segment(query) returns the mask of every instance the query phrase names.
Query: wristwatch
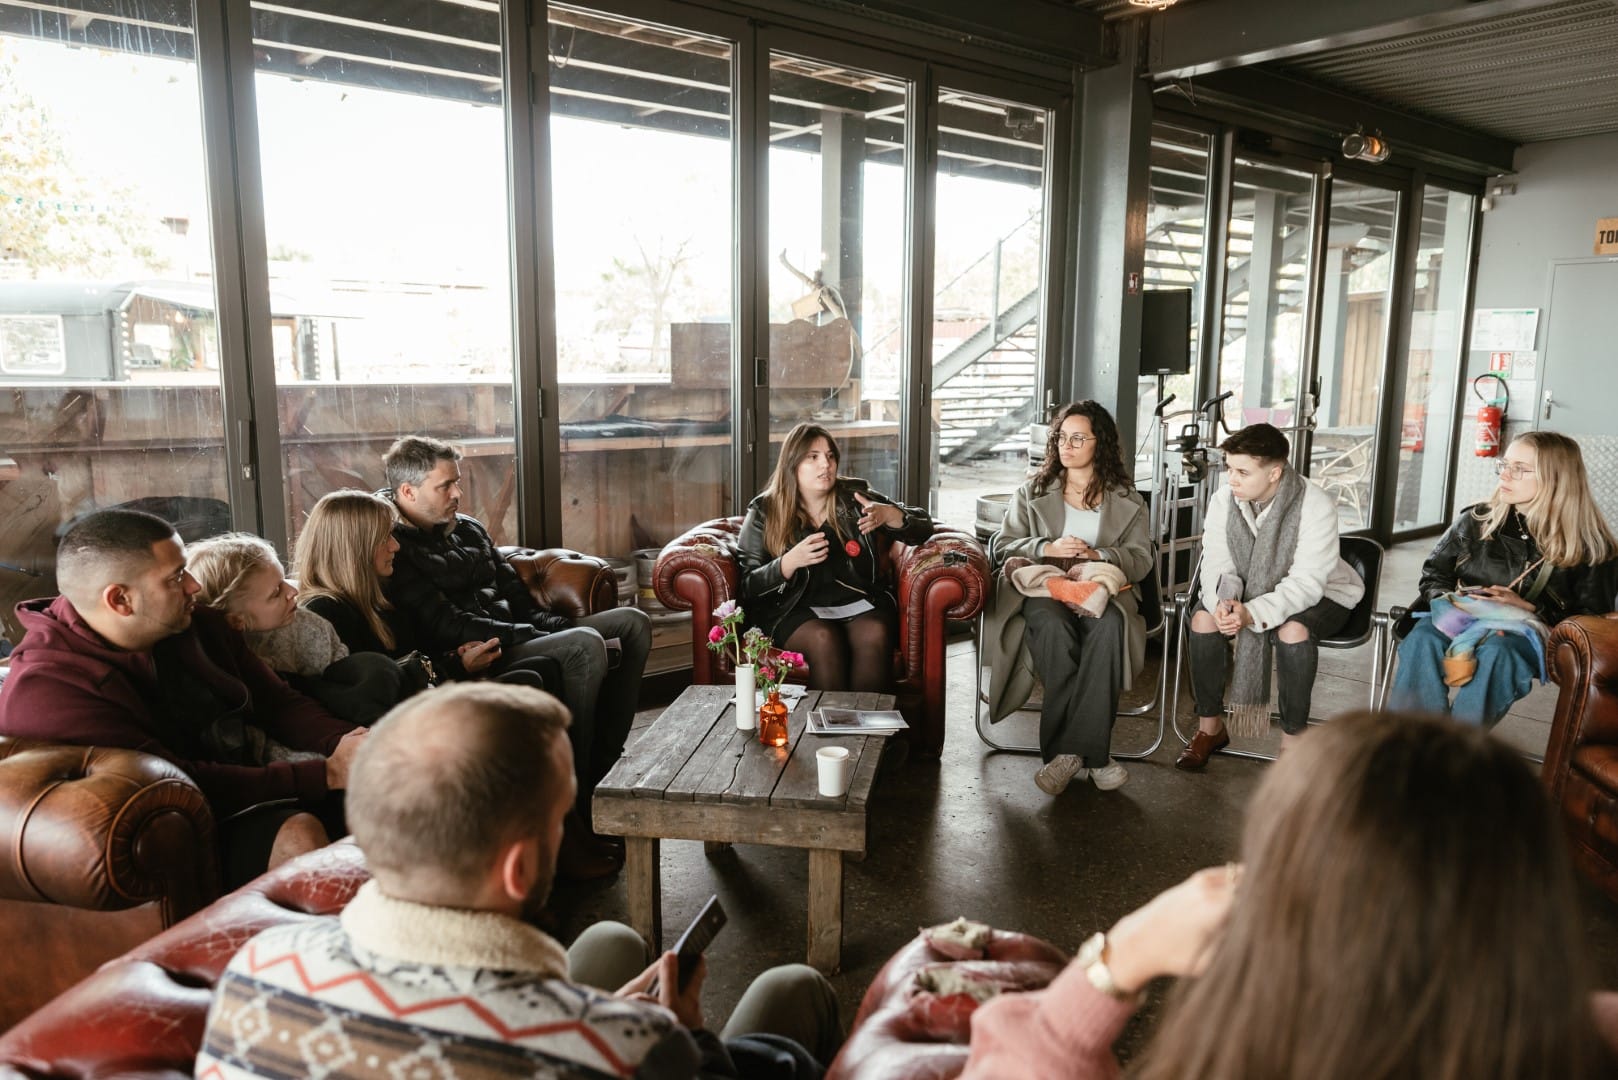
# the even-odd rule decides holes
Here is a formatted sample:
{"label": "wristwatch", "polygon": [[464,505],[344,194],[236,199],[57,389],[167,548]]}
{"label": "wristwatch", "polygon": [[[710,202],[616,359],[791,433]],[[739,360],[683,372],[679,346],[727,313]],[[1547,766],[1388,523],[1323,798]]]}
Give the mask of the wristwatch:
{"label": "wristwatch", "polygon": [[1073,962],[1079,966],[1092,986],[1102,993],[1119,1001],[1133,1001],[1137,995],[1125,991],[1118,986],[1109,967],[1105,964],[1104,955],[1108,944],[1105,932],[1097,932],[1082,944]]}

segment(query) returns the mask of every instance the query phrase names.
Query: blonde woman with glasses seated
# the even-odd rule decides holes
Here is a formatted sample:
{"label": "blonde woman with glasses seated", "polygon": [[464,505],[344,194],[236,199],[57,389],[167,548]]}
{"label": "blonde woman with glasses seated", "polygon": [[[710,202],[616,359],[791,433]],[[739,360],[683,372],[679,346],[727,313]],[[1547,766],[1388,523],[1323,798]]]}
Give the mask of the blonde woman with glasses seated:
{"label": "blonde woman with glasses seated", "polygon": [[[1499,484],[1491,499],[1462,510],[1423,565],[1414,612],[1427,611],[1435,599],[1457,591],[1482,596],[1536,615],[1548,627],[1574,614],[1603,613],[1614,607],[1612,561],[1618,545],[1593,500],[1579,446],[1565,434],[1532,430],[1513,440],[1498,465]],[[1389,703],[1392,708],[1452,716],[1467,723],[1493,727],[1516,701],[1527,695],[1540,666],[1533,644],[1523,633],[1488,634],[1474,649],[1475,669],[1451,702],[1443,664],[1452,640],[1429,618],[1420,618],[1409,630],[1399,648],[1399,663]]]}

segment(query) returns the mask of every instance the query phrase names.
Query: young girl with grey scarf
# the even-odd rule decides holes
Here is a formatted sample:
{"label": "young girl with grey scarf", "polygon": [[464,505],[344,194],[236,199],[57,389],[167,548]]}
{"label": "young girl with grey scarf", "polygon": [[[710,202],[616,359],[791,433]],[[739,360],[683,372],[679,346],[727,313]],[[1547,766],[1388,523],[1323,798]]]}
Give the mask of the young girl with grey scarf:
{"label": "young girl with grey scarf", "polygon": [[1175,762],[1179,769],[1198,769],[1229,742],[1230,729],[1240,736],[1257,736],[1267,730],[1271,708],[1271,657],[1277,670],[1283,745],[1304,731],[1308,721],[1318,656],[1317,640],[1341,629],[1366,585],[1339,554],[1336,499],[1292,469],[1288,439],[1271,424],[1253,424],[1235,433],[1223,443],[1228,483],[1211,498],[1205,519],[1201,575],[1201,606],[1193,615],[1189,638],[1192,688],[1200,729]]}

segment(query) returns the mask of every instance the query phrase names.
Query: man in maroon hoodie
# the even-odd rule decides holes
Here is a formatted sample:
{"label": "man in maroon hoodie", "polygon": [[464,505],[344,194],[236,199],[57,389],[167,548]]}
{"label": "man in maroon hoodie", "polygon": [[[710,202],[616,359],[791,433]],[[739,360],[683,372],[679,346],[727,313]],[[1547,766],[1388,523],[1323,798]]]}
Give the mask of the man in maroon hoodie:
{"label": "man in maroon hoodie", "polygon": [[182,543],[169,523],[151,514],[110,509],[88,515],[69,529],[59,546],[56,570],[61,596],[22,602],[16,612],[26,632],[15,651],[0,697],[0,734],[84,745],[128,747],[162,756],[184,769],[205,793],[222,828],[227,882],[239,882],[304,851],[321,846],[342,829],[341,796],[352,756],[364,734],[295,691],[253,655],[222,615],[194,605],[198,584],[186,570]]}

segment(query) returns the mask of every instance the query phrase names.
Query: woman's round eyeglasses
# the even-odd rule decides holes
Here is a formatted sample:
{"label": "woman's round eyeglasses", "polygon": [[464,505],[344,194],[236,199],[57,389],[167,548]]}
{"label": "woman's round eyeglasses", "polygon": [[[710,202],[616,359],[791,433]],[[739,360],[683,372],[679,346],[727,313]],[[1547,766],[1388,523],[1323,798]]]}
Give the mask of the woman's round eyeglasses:
{"label": "woman's round eyeglasses", "polygon": [[1071,449],[1080,449],[1088,442],[1094,440],[1096,436],[1079,433],[1064,437],[1059,432],[1056,438],[1057,447],[1065,447]]}
{"label": "woman's round eyeglasses", "polygon": [[1495,471],[1499,477],[1509,476],[1515,480],[1520,480],[1527,476],[1533,475],[1535,471],[1532,467],[1525,466],[1519,463],[1500,461],[1495,465]]}

